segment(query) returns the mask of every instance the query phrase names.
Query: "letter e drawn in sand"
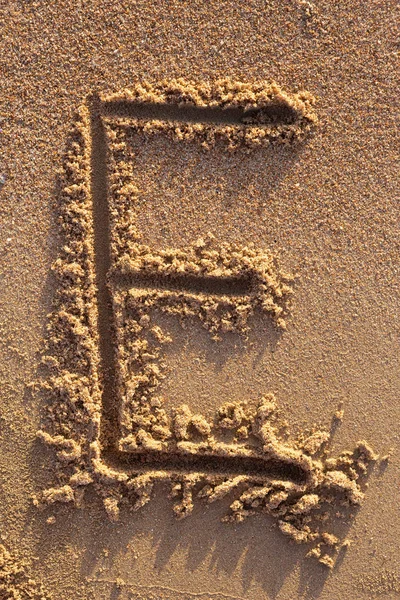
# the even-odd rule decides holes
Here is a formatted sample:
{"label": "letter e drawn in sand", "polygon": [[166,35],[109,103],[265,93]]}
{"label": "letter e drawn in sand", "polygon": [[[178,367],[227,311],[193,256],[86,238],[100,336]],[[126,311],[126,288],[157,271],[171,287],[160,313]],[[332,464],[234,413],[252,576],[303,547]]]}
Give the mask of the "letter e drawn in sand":
{"label": "letter e drawn in sand", "polygon": [[334,521],[326,517],[340,505],[358,506],[363,497],[360,481],[374,455],[364,442],[336,458],[327,456],[328,432],[315,430],[299,439],[282,434],[275,396],[268,392],[254,408],[247,403],[226,402],[216,410],[214,419],[193,413],[186,404],[167,411],[157,391],[162,377],[162,352],[170,340],[167,332],[152,321],[155,313],[175,316],[179,320],[198,321],[214,338],[230,331],[245,333],[255,310],[272,321],[277,329],[285,330],[291,277],[282,273],[270,251],[219,242],[210,234],[183,249],[154,250],[147,246],[137,225],[138,198],[130,141],[138,135],[147,140],[162,135],[175,145],[184,142],[200,145],[205,151],[217,147],[220,152],[246,152],[278,144],[293,145],[306,136],[316,123],[312,96],[304,91],[291,95],[272,83],[247,84],[223,80],[208,85],[177,80],[155,85],[139,85],[120,94],[102,98],[93,95],[80,108],[66,147],[60,209],[65,243],[55,268],[59,283],[55,309],[50,320],[46,362],[50,372],[43,387],[49,399],[40,438],[56,449],[62,480],[60,486],[43,491],[35,501],[42,505],[60,501],[81,504],[88,484],[98,490],[110,519],[117,520],[121,504],[129,501],[136,510],[148,502],[157,481],[170,482],[175,514],[181,518],[190,514],[196,497],[211,503],[230,494],[233,499],[225,521],[242,521],[258,511],[274,517],[283,533],[298,541],[312,544],[311,554],[330,567],[341,544],[339,537],[326,531]]}

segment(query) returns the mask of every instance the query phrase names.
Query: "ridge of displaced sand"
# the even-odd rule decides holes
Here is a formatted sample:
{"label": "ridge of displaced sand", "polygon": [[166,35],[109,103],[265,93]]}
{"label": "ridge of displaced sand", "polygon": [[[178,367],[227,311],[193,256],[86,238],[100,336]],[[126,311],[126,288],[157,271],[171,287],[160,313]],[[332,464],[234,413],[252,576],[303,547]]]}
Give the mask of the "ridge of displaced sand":
{"label": "ridge of displaced sand", "polygon": [[[39,437],[56,450],[59,485],[42,492],[34,499],[38,507],[64,501],[80,506],[88,484],[96,489],[110,518],[117,521],[121,505],[125,504],[136,510],[150,500],[154,485],[159,481],[170,481],[175,514],[179,517],[190,515],[196,497],[212,502],[230,494],[234,497],[225,520],[239,522],[258,512],[273,516],[280,530],[297,542],[312,544],[310,554],[330,568],[343,542],[331,529],[339,506],[358,507],[363,499],[362,480],[375,456],[365,442],[359,442],[353,450],[342,452],[336,459],[328,454],[329,432],[317,429],[298,438],[283,433],[274,394],[266,394],[255,408],[243,403],[227,402],[217,409],[214,420],[192,412],[186,405],[176,407],[172,415],[168,414],[156,392],[162,373],[158,364],[162,345],[169,342],[165,332],[152,325],[148,311],[154,306],[190,319],[198,318],[212,334],[230,330],[245,332],[249,316],[257,305],[273,319],[278,328],[284,329],[290,292],[290,277],[281,272],[270,252],[228,245],[216,246],[212,237],[199,241],[185,251],[171,249],[154,254],[141,240],[135,224],[135,188],[125,140],[126,128],[105,122],[112,147],[108,153],[109,167],[110,246],[111,268],[108,274],[113,303],[116,350],[117,396],[111,400],[121,402],[119,443],[108,448],[102,433],[104,410],[101,383],[103,365],[99,344],[98,305],[92,187],[93,164],[90,105],[82,105],[71,132],[65,157],[63,187],[60,198],[64,246],[55,266],[59,284],[54,310],[49,321],[48,349],[44,358],[49,374],[42,387],[47,399],[46,414]],[[282,476],[225,473],[182,469],[176,473],[166,468],[132,469],[116,464],[120,453],[131,455],[151,453],[176,454],[182,465],[188,464],[189,457],[256,457],[279,464]],[[137,88],[141,102],[187,102],[202,105],[208,102],[225,106],[269,103],[271,94],[280,95],[279,87],[273,85],[266,94],[264,85],[243,87],[225,82],[218,87],[192,88],[181,83],[170,86]],[[249,288],[244,296],[221,296],[217,302],[211,293],[195,298],[169,290],[142,295],[136,290],[120,289],[114,278],[138,275],[173,278],[184,275],[196,277],[248,278]],[[290,481],[288,465],[294,466],[301,475],[299,481]],[[221,442],[221,433],[231,433],[232,443]],[[154,339],[149,349],[148,336]]]}
{"label": "ridge of displaced sand", "polygon": [[[240,147],[248,149],[267,146],[272,143],[290,144],[303,140],[312,130],[318,121],[314,108],[315,99],[307,90],[291,94],[273,82],[262,81],[255,83],[239,82],[227,78],[212,82],[198,82],[181,79],[162,81],[158,83],[142,82],[119,93],[102,96],[105,115],[130,113],[135,106],[151,105],[156,112],[160,110],[160,116],[144,120],[139,117],[129,126],[146,135],[167,135],[176,140],[197,141],[206,149],[214,146],[217,141],[222,141],[229,150],[234,150]],[[227,124],[200,122],[182,122],[170,121],[162,117],[162,107],[176,105],[184,116],[184,110],[193,107],[200,109],[219,109],[222,115],[229,112],[236,115],[233,123]],[[118,125],[123,125],[124,119],[119,118]]]}

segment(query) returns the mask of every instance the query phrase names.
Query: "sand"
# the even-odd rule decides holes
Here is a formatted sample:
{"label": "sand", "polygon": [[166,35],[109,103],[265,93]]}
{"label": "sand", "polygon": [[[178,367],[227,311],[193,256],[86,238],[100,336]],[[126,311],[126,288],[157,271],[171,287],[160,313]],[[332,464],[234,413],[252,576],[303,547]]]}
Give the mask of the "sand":
{"label": "sand", "polygon": [[[2,524],[4,597],[187,598],[397,597],[398,591],[398,402],[398,196],[396,188],[396,34],[394,5],[271,3],[143,4],[45,4],[9,4],[4,10],[2,121],[1,203],[2,292],[1,307]],[[25,570],[16,584],[20,563]]]}

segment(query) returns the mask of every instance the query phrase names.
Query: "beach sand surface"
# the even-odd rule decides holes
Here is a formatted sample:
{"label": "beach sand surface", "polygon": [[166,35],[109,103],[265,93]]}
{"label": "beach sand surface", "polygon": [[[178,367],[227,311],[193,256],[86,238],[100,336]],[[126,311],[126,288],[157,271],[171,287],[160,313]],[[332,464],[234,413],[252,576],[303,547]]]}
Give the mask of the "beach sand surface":
{"label": "beach sand surface", "polygon": [[[1,1],[2,35],[0,41],[1,88],[0,101],[0,459],[1,479],[0,538],[10,555],[1,554],[0,581],[35,598],[122,599],[220,600],[317,598],[392,599],[400,595],[398,493],[400,481],[399,256],[398,120],[399,56],[398,6],[396,2],[321,1],[154,1]],[[109,521],[97,493],[88,489],[82,508],[57,503],[39,510],[31,497],[58,482],[54,453],[37,439],[44,407],[30,383],[36,380],[56,283],[51,270],[62,243],[58,218],[57,184],[68,135],[76,110],[90,93],[113,94],[146,80],[154,83],[177,78],[207,82],[223,78],[248,82],[273,81],[288,91],[307,90],[316,98],[317,127],[300,144],[226,153],[216,147],[206,152],[192,143],[174,143],[163,137],[135,141],[134,173],[140,201],[137,224],[146,243],[154,249],[183,248],[210,232],[220,241],[274,251],[283,270],[296,275],[286,331],[280,332],[268,321],[255,315],[247,340],[233,331],[216,343],[195,320],[184,329],[156,314],[175,334],[166,356],[167,375],[160,387],[169,408],[182,403],[210,417],[224,400],[257,402],[266,392],[273,392],[291,430],[300,432],[315,425],[329,428],[339,404],[345,411],[331,443],[336,454],[365,439],[380,457],[369,476],[363,504],[346,523],[342,532],[352,543],[341,553],[333,571],[305,556],[309,549],[283,536],[269,516],[257,515],[237,524],[221,523],[230,499],[208,505],[198,502],[189,518],[176,520],[166,484],[159,484],[150,503],[137,512],[122,509],[118,523]],[[37,585],[11,574],[19,564]]]}

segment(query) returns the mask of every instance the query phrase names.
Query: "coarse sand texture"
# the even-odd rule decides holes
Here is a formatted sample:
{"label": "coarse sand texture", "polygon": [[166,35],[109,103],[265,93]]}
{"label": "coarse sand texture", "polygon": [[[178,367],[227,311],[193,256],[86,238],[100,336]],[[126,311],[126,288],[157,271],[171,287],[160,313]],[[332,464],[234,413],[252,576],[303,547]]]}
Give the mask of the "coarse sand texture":
{"label": "coarse sand texture", "polygon": [[[269,249],[223,241],[210,233],[179,248],[156,249],[147,244],[137,223],[141,195],[136,183],[135,140],[167,139],[171,145],[198,145],[204,153],[247,154],[274,144],[292,148],[302,143],[317,126],[314,97],[306,91],[291,93],[272,83],[249,84],[224,79],[211,84],[172,80],[154,84],[145,83],[112,95],[90,96],[77,112],[65,152],[60,208],[63,248],[54,268],[59,285],[48,327],[47,349],[43,359],[48,374],[40,386],[48,401],[39,437],[56,451],[59,484],[36,495],[35,502],[38,507],[58,502],[81,506],[88,485],[100,495],[109,518],[116,521],[124,504],[136,511],[150,500],[155,482],[169,482],[175,513],[179,519],[190,515],[197,498],[209,504],[230,494],[232,501],[224,522],[239,522],[260,511],[274,518],[280,530],[296,542],[310,544],[309,554],[331,568],[340,549],[348,543],[340,536],[338,523],[363,502],[363,483],[376,456],[365,441],[358,442],[353,449],[333,457],[330,450],[331,432],[317,428],[294,435],[280,413],[276,395],[267,389],[257,403],[226,398],[211,417],[172,400],[172,410],[158,389],[165,376],[165,354],[175,335],[158,318],[174,319],[181,328],[196,322],[205,330],[214,346],[232,332],[246,339],[255,315],[270,322],[279,335],[290,335],[291,299],[295,293],[294,277],[285,271],[278,256]],[[336,422],[343,417],[339,409]]]}

